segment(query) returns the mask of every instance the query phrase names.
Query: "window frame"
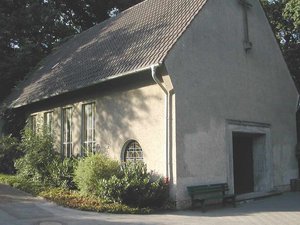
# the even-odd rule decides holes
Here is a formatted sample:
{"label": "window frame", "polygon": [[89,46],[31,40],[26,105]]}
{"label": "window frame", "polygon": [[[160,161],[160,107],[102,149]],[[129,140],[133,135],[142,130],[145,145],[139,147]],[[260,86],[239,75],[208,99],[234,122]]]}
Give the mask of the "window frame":
{"label": "window frame", "polygon": [[[71,105],[70,107],[66,107],[62,108],[61,115],[61,135],[62,155],[66,157],[71,157],[73,154],[73,131],[72,133],[73,127],[73,108]],[[66,122],[66,118],[68,110],[70,110],[69,114],[70,117],[69,132],[65,130],[68,125]],[[69,150],[68,152],[68,148],[69,146]],[[66,138],[67,135],[67,140]]]}
{"label": "window frame", "polygon": [[37,132],[37,114],[31,114],[29,118],[29,128],[35,135]]}
{"label": "window frame", "polygon": [[[129,162],[134,162],[132,163],[140,162],[144,162],[144,156],[143,149],[140,144],[137,140],[131,139],[124,144],[122,158],[124,162],[124,163]],[[129,151],[130,150],[131,154],[132,152],[134,156],[132,156],[128,157],[127,155]],[[131,147],[129,147],[133,144],[135,146]],[[136,154],[137,153],[139,154]],[[138,155],[140,156],[137,156]]]}
{"label": "window frame", "polygon": [[[48,112],[44,112],[44,124],[45,128],[49,131],[50,134],[53,134],[53,111],[46,111]],[[47,116],[50,115],[51,115],[50,120],[51,121],[49,121]]]}
{"label": "window frame", "polygon": [[[97,151],[96,150],[96,140],[95,136],[96,128],[95,130],[96,123],[95,119],[96,109],[96,103],[94,102],[87,102],[89,103],[82,104],[82,117],[81,115],[82,121],[82,130],[81,128],[82,146],[81,155],[84,155],[84,151],[91,150],[93,152]],[[86,110],[89,105],[91,108],[90,115],[88,116],[87,117]],[[91,127],[89,129],[88,127],[90,123]],[[91,149],[89,149],[90,144],[92,146]],[[92,133],[88,133],[89,130]],[[91,119],[90,120],[90,121],[87,120]]]}

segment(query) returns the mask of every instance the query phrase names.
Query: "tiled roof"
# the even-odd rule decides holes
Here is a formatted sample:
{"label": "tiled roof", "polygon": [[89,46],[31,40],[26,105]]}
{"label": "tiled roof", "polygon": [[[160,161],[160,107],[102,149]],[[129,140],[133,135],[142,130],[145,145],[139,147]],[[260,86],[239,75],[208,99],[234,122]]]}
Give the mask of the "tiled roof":
{"label": "tiled roof", "polygon": [[169,51],[194,18],[198,13],[207,0],[147,0],[121,13],[117,16],[109,19],[73,37],[44,60],[42,66],[29,76],[28,79],[19,85],[9,98],[9,103],[10,107],[17,107],[49,98],[49,97],[72,91],[98,83],[106,79],[144,68],[158,63],[162,63]]}

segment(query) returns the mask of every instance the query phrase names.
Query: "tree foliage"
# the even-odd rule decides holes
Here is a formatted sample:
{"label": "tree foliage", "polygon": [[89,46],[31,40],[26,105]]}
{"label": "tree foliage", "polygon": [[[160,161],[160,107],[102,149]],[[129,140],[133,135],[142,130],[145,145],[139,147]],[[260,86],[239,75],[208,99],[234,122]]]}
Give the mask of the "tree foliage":
{"label": "tree foliage", "polygon": [[294,79],[299,91],[300,89],[300,0],[261,0],[267,16],[278,41],[279,41],[281,47],[292,76]]}
{"label": "tree foliage", "polygon": [[5,136],[0,138],[0,173],[12,174],[16,172],[14,166],[14,161],[22,156],[22,152],[18,149],[18,140],[10,135],[11,136]]}
{"label": "tree foliage", "polygon": [[0,100],[4,98],[10,91],[17,81],[23,79],[26,73],[27,73],[44,57],[51,52],[55,44],[65,37],[74,33],[75,32],[74,28],[63,23],[60,19],[59,13],[53,9],[52,5],[43,1],[29,0],[2,0],[0,3],[0,75],[1,79],[0,86]]}

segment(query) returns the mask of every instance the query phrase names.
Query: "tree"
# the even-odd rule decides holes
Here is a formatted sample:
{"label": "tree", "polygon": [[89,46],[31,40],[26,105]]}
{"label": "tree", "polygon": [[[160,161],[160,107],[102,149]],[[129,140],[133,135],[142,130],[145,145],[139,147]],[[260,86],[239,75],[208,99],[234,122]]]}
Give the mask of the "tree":
{"label": "tree", "polygon": [[54,10],[51,3],[45,1],[29,0],[1,0],[0,3],[0,101],[4,99],[8,94],[17,81],[23,79],[26,74],[44,57],[51,52],[54,46],[67,36],[75,33],[75,28],[65,23],[61,20],[60,13]]}
{"label": "tree", "polygon": [[299,91],[300,89],[300,0],[261,0],[267,16],[268,17],[273,30],[279,43],[288,66]]}

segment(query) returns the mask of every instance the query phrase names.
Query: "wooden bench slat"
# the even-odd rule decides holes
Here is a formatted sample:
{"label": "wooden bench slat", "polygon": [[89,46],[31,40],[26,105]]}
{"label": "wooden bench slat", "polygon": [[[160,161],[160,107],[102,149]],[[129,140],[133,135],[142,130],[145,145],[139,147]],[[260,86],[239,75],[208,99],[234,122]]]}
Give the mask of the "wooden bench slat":
{"label": "wooden bench slat", "polygon": [[208,192],[219,191],[223,191],[223,189],[212,188],[210,189],[197,189],[189,190],[189,192],[194,193],[201,192],[199,193],[204,192]]}
{"label": "wooden bench slat", "polygon": [[235,195],[233,194],[228,194],[229,188],[227,183],[219,183],[217,184],[204,185],[192,186],[188,186],[187,188],[188,192],[192,199],[192,206],[193,208],[196,202],[200,202],[201,203],[202,211],[204,211],[204,207],[205,203],[206,200],[217,199],[222,199],[224,205],[227,201],[231,201],[231,202],[235,207]]}

